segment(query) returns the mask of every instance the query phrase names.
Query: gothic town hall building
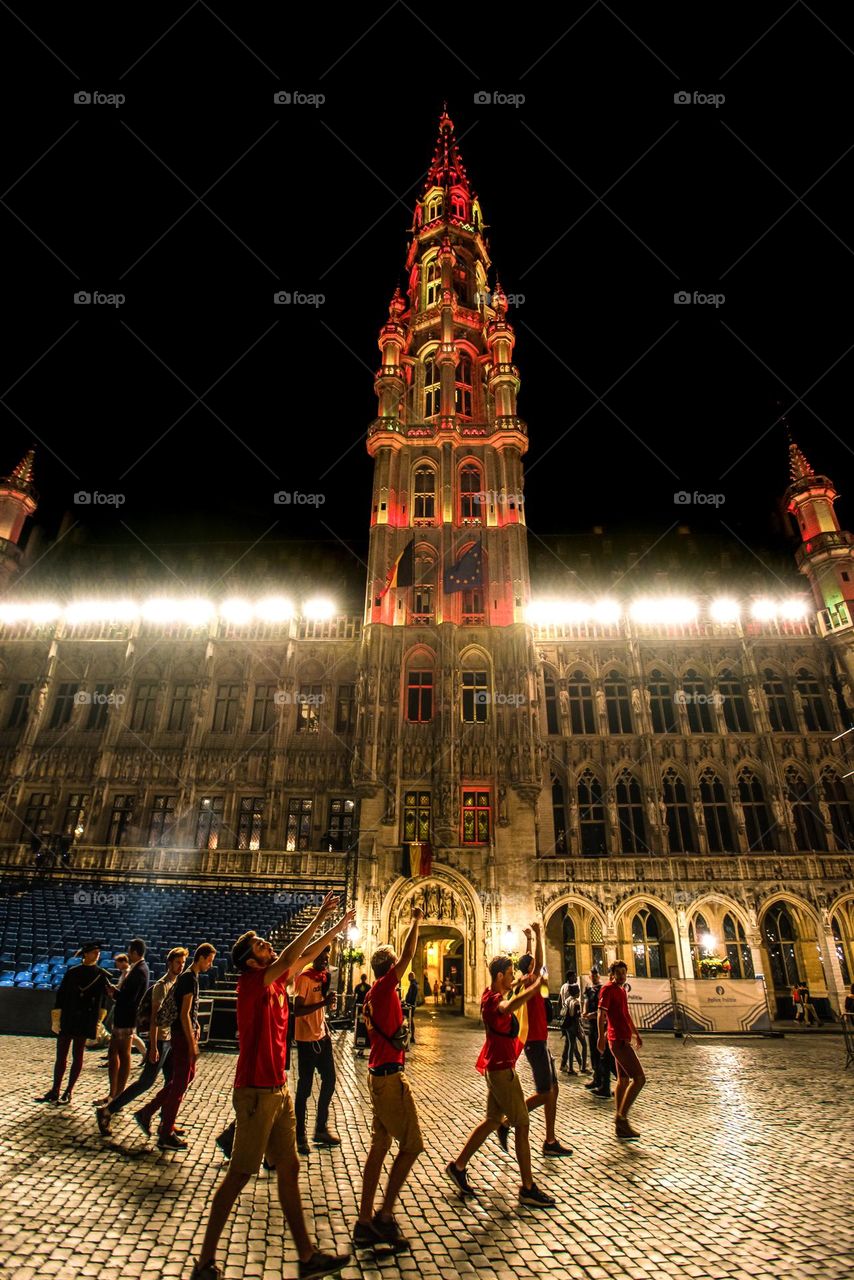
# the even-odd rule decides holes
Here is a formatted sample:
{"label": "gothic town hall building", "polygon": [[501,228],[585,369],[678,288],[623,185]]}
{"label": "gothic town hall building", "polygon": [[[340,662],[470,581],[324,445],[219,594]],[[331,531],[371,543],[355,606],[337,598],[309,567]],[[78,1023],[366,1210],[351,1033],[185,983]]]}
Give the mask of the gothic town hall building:
{"label": "gothic town hall building", "polygon": [[491,267],[480,204],[465,171],[450,118],[443,112],[435,152],[416,208],[402,289],[396,290],[379,334],[378,407],[365,441],[374,466],[368,570],[362,613],[331,613],[317,602],[284,600],[290,583],[270,578],[266,595],[242,601],[151,599],[124,584],[114,600],[32,597],[15,581],[25,560],[21,530],[37,508],[31,453],[0,484],[0,864],[9,869],[31,862],[33,841],[51,832],[71,843],[72,866],[112,876],[181,876],[194,883],[223,872],[244,883],[336,883],[356,894],[365,953],[382,939],[400,943],[414,901],[427,913],[415,974],[454,978],[466,1012],[475,1012],[491,955],[518,947],[522,925],[543,920],[553,990],[563,970],[624,958],[634,976],[696,976],[709,936],[735,976],[761,975],[783,1015],[793,981],[806,977],[818,1005],[837,1009],[854,974],[854,815],[851,804],[854,693],[854,538],[837,524],[834,487],[790,441],[787,507],[799,535],[800,608],[769,573],[766,597],[678,596],[654,589],[641,598],[542,601],[531,587],[523,492],[528,430],[516,407],[520,381],[507,299]]}

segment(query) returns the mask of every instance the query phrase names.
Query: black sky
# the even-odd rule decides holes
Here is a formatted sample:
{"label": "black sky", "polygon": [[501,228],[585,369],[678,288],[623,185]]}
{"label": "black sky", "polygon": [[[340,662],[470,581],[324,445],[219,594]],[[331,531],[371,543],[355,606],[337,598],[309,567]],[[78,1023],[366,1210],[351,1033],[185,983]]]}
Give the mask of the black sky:
{"label": "black sky", "polygon": [[[414,194],[421,186],[445,98],[488,223],[492,257],[506,291],[526,298],[514,311],[523,416],[528,420],[527,509],[532,536],[643,529],[657,537],[677,522],[752,544],[784,544],[778,501],[787,480],[781,409],[811,460],[845,491],[851,462],[850,402],[854,233],[849,212],[854,176],[854,13],[835,4],[571,4],[525,11],[517,5],[417,8],[401,2],[336,9],[225,5],[219,0],[171,8],[95,5],[26,9],[14,0],[0,15],[13,70],[0,87],[6,128],[2,218],[5,252],[0,465],[5,473],[35,441],[41,525],[52,535],[68,510],[93,539],[145,544],[317,537],[364,554],[371,484],[363,433],[375,412],[376,335],[402,271]],[[272,503],[279,489],[324,494],[320,510]],[[121,509],[74,506],[77,490],[123,494]],[[126,295],[122,307],[73,305],[77,290]],[[325,295],[323,306],[274,306],[276,290]],[[676,490],[725,495],[718,507],[674,504]],[[273,104],[280,90],[327,96],[322,106]],[[125,94],[124,105],[74,104],[75,92]],[[722,305],[675,305],[679,290],[725,296]],[[475,103],[483,92],[526,95],[522,106]],[[674,103],[675,92],[726,95],[723,104]]]}

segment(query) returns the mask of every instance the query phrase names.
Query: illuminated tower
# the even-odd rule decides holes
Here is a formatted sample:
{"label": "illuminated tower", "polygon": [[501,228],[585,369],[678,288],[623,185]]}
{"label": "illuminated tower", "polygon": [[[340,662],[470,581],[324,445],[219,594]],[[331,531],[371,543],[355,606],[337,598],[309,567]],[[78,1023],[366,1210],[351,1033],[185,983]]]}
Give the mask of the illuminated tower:
{"label": "illuminated tower", "polygon": [[[375,463],[366,621],[400,625],[427,621],[504,626],[521,620],[530,595],[522,497],[522,456],[527,448],[527,429],[515,410],[520,376],[513,362],[514,332],[507,318],[508,302],[497,281],[491,289],[488,277],[490,264],[481,209],[462,162],[452,121],[445,110],[440,118],[438,140],[415,215],[406,263],[408,302],[396,288],[379,339],[381,364],[375,379],[379,414],[369,428],[367,448]],[[468,548],[481,546],[484,568],[481,587],[444,594],[442,576]],[[397,557],[414,537],[415,589],[411,601],[384,586]]]}
{"label": "illuminated tower", "polygon": [[379,412],[368,428],[367,445],[374,467],[366,604],[357,689],[358,711],[353,779],[361,801],[360,877],[372,934],[397,939],[397,921],[379,917],[380,885],[396,884],[402,848],[429,842],[441,890],[462,901],[459,876],[486,906],[465,964],[467,1001],[482,978],[484,948],[498,950],[500,919],[531,912],[530,866],[538,847],[538,800],[542,790],[543,748],[539,735],[538,666],[525,613],[530,597],[521,461],[528,445],[526,425],[517,414],[519,373],[513,362],[514,332],[508,320],[508,298],[492,278],[482,210],[461,158],[452,120],[444,109],[434,153],[416,206],[407,256],[405,290],[395,289],[379,337],[381,361],[375,380]]}
{"label": "illuminated tower", "polygon": [[33,470],[34,450],[31,449],[8,476],[0,479],[0,584],[7,583],[18,570],[21,554],[19,543],[25,520],[34,514],[37,507],[37,494],[33,484]]}
{"label": "illuminated tower", "polygon": [[834,507],[838,495],[829,477],[816,474],[799,447],[790,437],[789,446],[790,484],[786,492],[787,509],[796,522],[802,545],[797,550],[797,565],[809,581],[820,617],[822,629],[827,632],[849,627],[854,619],[854,535],[841,529]]}

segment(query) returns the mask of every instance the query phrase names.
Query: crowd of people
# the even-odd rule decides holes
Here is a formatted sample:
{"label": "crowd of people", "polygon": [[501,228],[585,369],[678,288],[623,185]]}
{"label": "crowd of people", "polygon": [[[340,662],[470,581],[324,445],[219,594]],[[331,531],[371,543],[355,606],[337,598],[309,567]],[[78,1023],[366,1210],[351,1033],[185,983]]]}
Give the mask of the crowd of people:
{"label": "crowd of people", "polygon": [[[299,1186],[299,1155],[309,1153],[307,1107],[316,1072],[320,1079],[313,1144],[332,1148],[341,1144],[329,1121],[337,1077],[326,1013],[334,1012],[337,996],[331,989],[330,958],[333,941],[354,921],[352,910],[327,927],[339,900],[330,892],[312,922],[277,955],[269,942],[248,929],[233,944],[230,961],[237,972],[238,1055],[232,1094],[234,1121],[215,1139],[229,1164],[214,1197],[192,1280],[220,1280],[219,1242],[240,1193],[262,1165],[275,1172],[280,1205],[298,1251],[300,1280],[339,1273],[350,1261],[351,1253],[332,1254],[319,1249],[308,1233]],[[209,970],[217,953],[210,943],[199,944],[192,956],[180,945],[168,953],[165,972],[151,985],[144,940],[134,938],[115,979],[99,967],[100,943],[88,939],[80,948],[81,963],[68,969],[57,992],[53,1023],[57,1036],[53,1083],[38,1102],[68,1104],[80,1073],[85,1046],[95,1035],[109,1000],[114,1001],[108,1056],[109,1091],[94,1104],[99,1133],[109,1137],[114,1116],[152,1090],[162,1074],[162,1087],[132,1115],[147,1138],[158,1115],[156,1140],[160,1150],[181,1151],[188,1145],[176,1122],[199,1057],[199,976]],[[548,1040],[551,1007],[543,987],[543,937],[539,923],[524,931],[527,949],[517,960],[499,955],[489,965],[490,983],[480,999],[485,1041],[476,1065],[486,1084],[486,1113],[445,1172],[464,1199],[476,1194],[468,1179],[468,1164],[492,1133],[507,1152],[511,1129],[520,1178],[518,1201],[535,1209],[553,1208],[557,1201],[534,1182],[529,1137],[530,1113],[542,1107],[545,1124],[542,1156],[565,1157],[573,1153],[556,1135],[558,1073]],[[412,1041],[419,984],[410,969],[417,950],[422,911],[416,907],[400,954],[385,944],[371,955],[372,983],[364,973],[355,991],[355,1024],[364,1028],[372,1116],[371,1143],[363,1171],[360,1205],[352,1236],[353,1249],[397,1252],[409,1246],[393,1215],[402,1187],[424,1147],[416,1104],[405,1070],[406,1050]],[[642,1043],[631,1018],[625,990],[626,964],[612,964],[607,984],[594,967],[582,996],[575,973],[568,973],[561,989],[561,1026],[565,1041],[560,1071],[587,1073],[588,1050],[593,1078],[587,1087],[601,1097],[611,1097],[611,1074],[615,1074],[615,1134],[622,1141],[639,1137],[627,1115],[646,1079],[631,1042]],[[131,1055],[136,1040],[145,1054],[139,1074],[130,1085]],[[296,1046],[297,1090],[292,1100],[287,1080],[292,1044]],[[522,1056],[527,1060],[533,1088],[527,1098],[516,1066]],[[383,1193],[377,1197],[385,1157],[398,1144]],[[399,986],[408,972],[411,980],[402,1000]],[[62,1090],[69,1053],[73,1056],[67,1086]]]}

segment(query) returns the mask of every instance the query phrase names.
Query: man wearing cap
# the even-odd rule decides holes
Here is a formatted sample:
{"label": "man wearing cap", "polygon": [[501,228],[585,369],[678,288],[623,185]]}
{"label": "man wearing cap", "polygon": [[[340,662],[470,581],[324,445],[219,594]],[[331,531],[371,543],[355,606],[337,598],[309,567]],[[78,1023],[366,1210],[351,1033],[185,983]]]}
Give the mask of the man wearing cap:
{"label": "man wearing cap", "polygon": [[[82,963],[66,970],[55,997],[55,1008],[60,1009],[60,1028],[57,1043],[53,1084],[51,1089],[36,1101],[66,1105],[71,1102],[72,1092],[82,1069],[86,1041],[95,1036],[100,1011],[107,993],[114,997],[118,990],[110,981],[108,973],[97,965],[102,944],[94,941],[86,941],[79,950],[77,955],[82,958]],[[67,1087],[60,1098],[60,1088],[64,1075],[70,1047],[72,1050],[72,1063]]]}
{"label": "man wearing cap", "polygon": [[[158,1027],[157,1015],[165,998],[182,972],[188,953],[186,947],[175,947],[167,954],[166,973],[152,986],[150,1000],[144,995],[139,1011],[139,1016],[145,1015],[149,1037],[148,1047],[141,1070],[135,1082],[127,1087],[112,1101],[104,1105],[96,1104],[96,1117],[100,1133],[104,1136],[110,1136],[110,1118],[153,1086],[160,1070],[163,1074],[164,1084],[171,1078],[171,1027]],[[173,1127],[173,1132],[181,1133]]]}
{"label": "man wearing cap", "polygon": [[[542,1148],[543,1155],[560,1157],[572,1155],[572,1149],[564,1145],[555,1136],[555,1125],[559,1087],[553,1058],[548,1045],[548,1020],[544,998],[532,998],[527,1005],[527,1035],[524,1045],[524,1052],[531,1068],[536,1092],[528,1098],[526,1104],[529,1113],[540,1106],[544,1107],[546,1133]],[[528,951],[518,960],[518,969],[525,979],[541,971],[543,964],[543,949],[541,925],[537,922],[524,931],[528,944]],[[498,1137],[503,1149],[507,1150],[509,1127],[503,1124],[498,1129]],[[535,954],[531,954],[530,948],[532,933],[535,940]]]}
{"label": "man wearing cap", "polygon": [[249,1179],[259,1171],[264,1155],[276,1171],[279,1199],[298,1251],[300,1280],[337,1273],[350,1262],[350,1254],[334,1255],[317,1250],[312,1244],[306,1227],[298,1180],[299,1169],[294,1111],[288,1087],[286,1066],[288,1015],[287,986],[290,968],[301,960],[315,960],[337,932],[347,928],[355,914],[350,912],[312,944],[317,927],[337,908],[338,898],[330,892],[312,923],[276,957],[271,944],[249,929],[235,942],[230,958],[238,971],[237,1006],[239,1052],[234,1084],[235,1133],[228,1171],[214,1196],[199,1259],[193,1269],[193,1280],[219,1280],[223,1273],[216,1263],[216,1249],[232,1208]]}

